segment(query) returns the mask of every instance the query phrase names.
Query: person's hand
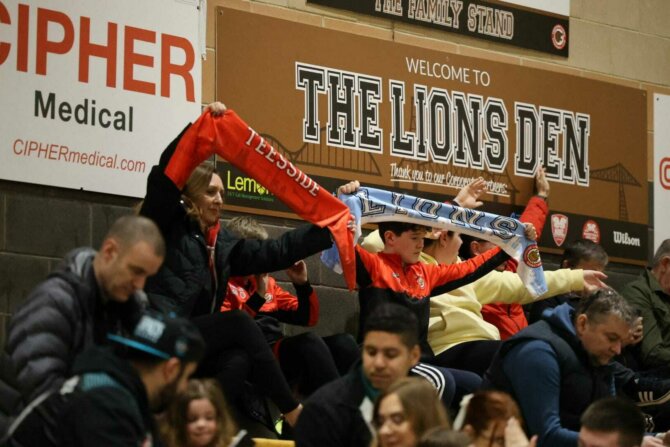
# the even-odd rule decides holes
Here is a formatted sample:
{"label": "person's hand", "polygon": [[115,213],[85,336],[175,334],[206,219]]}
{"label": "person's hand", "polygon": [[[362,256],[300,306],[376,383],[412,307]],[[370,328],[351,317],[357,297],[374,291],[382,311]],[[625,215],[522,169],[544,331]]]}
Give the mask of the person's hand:
{"label": "person's hand", "polygon": [[264,298],[267,291],[267,284],[268,274],[266,273],[264,274],[260,274],[254,275],[254,277],[256,285],[256,289],[255,293],[259,295]]}
{"label": "person's hand", "polygon": [[345,194],[352,194],[356,192],[356,191],[360,186],[360,182],[356,180],[354,180],[338,187],[337,190],[336,195]]}
{"label": "person's hand", "polygon": [[636,344],[642,341],[644,328],[643,325],[643,319],[640,315],[639,317],[637,317],[632,326],[630,332],[629,337],[625,344],[627,346]]}
{"label": "person's hand", "polygon": [[218,116],[224,113],[227,109],[227,107],[221,102],[217,101],[212,103],[211,103],[206,106],[206,111],[208,111],[214,116]]}
{"label": "person's hand", "polygon": [[528,240],[535,241],[537,238],[537,232],[535,226],[531,223],[524,223],[524,232],[525,236]]}
{"label": "person's hand", "polygon": [[537,436],[533,437],[530,442],[526,436],[517,418],[511,417],[507,422],[504,433],[505,447],[527,447],[531,446],[534,447],[537,441]]}
{"label": "person's hand", "polygon": [[347,222],[347,229],[351,232],[355,232],[356,228],[356,223],[355,216],[352,214],[349,215],[349,219]]}
{"label": "person's hand", "polygon": [[583,294],[586,296],[590,295],[600,289],[609,287],[603,282],[608,276],[602,272],[594,270],[583,270],[584,285]]}
{"label": "person's hand", "polygon": [[670,431],[668,431],[664,433],[663,440],[663,444],[666,446],[670,446]]}
{"label": "person's hand", "polygon": [[[642,447],[662,447],[668,444],[665,444],[665,437],[664,439],[660,439],[653,436],[644,436],[641,446]],[[667,434],[666,432],[666,436],[667,438]]]}
{"label": "person's hand", "polygon": [[293,410],[283,414],[284,418],[292,427],[296,427],[295,426],[301,413],[303,409],[303,408],[302,404],[298,404],[298,406]]}
{"label": "person's hand", "polygon": [[550,191],[550,185],[547,179],[544,167],[540,166],[536,174],[535,179],[535,184],[537,195],[545,198],[548,198]]}
{"label": "person's hand", "polygon": [[298,285],[303,285],[307,283],[308,279],[308,275],[306,263],[302,260],[300,260],[287,269],[286,268],[286,273],[291,282]]}
{"label": "person's hand", "polygon": [[481,177],[478,178],[461,189],[453,201],[459,206],[461,207],[473,209],[482,206],[483,202],[478,200],[480,196],[487,191],[487,182]]}

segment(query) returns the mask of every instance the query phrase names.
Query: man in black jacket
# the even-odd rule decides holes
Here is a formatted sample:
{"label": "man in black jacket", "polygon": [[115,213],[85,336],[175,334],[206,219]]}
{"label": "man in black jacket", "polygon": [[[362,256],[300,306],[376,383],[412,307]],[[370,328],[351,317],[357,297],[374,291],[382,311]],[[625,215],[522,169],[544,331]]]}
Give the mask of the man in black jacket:
{"label": "man in black jacket", "polygon": [[113,351],[107,347],[92,347],[76,359],[73,370],[74,376],[65,382],[59,391],[51,392],[46,399],[34,401],[17,419],[17,426],[9,442],[10,447],[102,446],[109,447],[159,445],[153,414],[164,410],[179,392],[185,391],[187,380],[194,371],[205,350],[204,342],[196,327],[187,320],[168,316],[154,312],[147,312],[142,315],[129,335],[108,334],[108,339],[113,342]]}
{"label": "man in black jacket", "polygon": [[419,362],[420,354],[418,327],[418,321],[415,315],[401,306],[394,304],[382,304],[375,309],[367,319],[363,332],[363,342],[362,363],[345,376],[330,383],[317,390],[304,404],[304,408],[295,429],[296,446],[333,447],[368,447],[373,437],[372,421],[374,401],[379,394],[400,378],[407,376],[411,368]]}
{"label": "man in black jacket", "polygon": [[6,431],[10,417],[20,411],[22,407],[46,390],[59,387],[70,374],[74,357],[92,345],[105,344],[107,332],[121,331],[135,323],[139,311],[145,307],[146,297],[142,291],[147,278],[159,269],[165,254],[165,245],[159,230],[150,219],[126,215],[112,225],[98,252],[88,248],[80,248],[69,253],[56,271],[34,289],[10,320],[5,349],[0,355],[0,436]]}

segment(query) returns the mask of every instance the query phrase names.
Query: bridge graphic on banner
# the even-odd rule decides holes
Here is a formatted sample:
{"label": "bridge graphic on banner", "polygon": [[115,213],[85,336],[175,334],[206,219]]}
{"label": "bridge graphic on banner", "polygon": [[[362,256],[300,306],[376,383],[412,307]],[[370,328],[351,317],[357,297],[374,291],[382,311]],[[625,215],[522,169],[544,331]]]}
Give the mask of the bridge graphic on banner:
{"label": "bridge graphic on banner", "polygon": [[349,172],[366,174],[378,176],[382,175],[379,165],[372,154],[365,152],[356,150],[336,148],[329,146],[325,143],[325,137],[326,127],[320,128],[321,136],[319,144],[305,143],[298,149],[292,150],[288,148],[274,136],[267,134],[260,135],[279,152],[293,163],[299,166],[311,166],[325,168],[335,168]]}
{"label": "bridge graphic on banner", "polygon": [[607,182],[616,183],[618,184],[619,203],[619,219],[623,221],[628,221],[628,214],[624,186],[629,185],[638,187],[642,186],[635,178],[620,162],[615,165],[591,171],[590,176],[591,178]]}

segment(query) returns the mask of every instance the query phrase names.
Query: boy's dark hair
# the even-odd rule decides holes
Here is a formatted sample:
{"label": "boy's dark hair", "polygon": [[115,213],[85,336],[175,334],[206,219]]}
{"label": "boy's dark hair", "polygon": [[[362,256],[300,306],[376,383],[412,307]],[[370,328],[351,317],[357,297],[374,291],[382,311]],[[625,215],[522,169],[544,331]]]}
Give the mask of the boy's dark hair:
{"label": "boy's dark hair", "polygon": [[619,434],[619,447],[628,447],[641,446],[645,432],[645,420],[643,415],[636,405],[629,401],[621,398],[611,397],[598,400],[590,405],[581,417],[581,423],[582,427],[595,431],[610,433],[615,432]]}
{"label": "boy's dark hair", "polygon": [[386,243],[385,236],[385,231],[390,231],[399,236],[403,233],[407,231],[429,231],[430,227],[413,223],[393,221],[388,222],[379,222],[378,227],[380,236],[385,244]]}
{"label": "boy's dark hair", "polygon": [[386,332],[400,336],[403,343],[410,349],[419,344],[419,323],[416,315],[407,308],[397,304],[389,303],[383,303],[374,308],[366,320],[362,333],[363,339],[368,332],[375,331]]}
{"label": "boy's dark hair", "polygon": [[471,249],[471,242],[476,241],[483,241],[483,239],[478,238],[468,235],[461,233],[461,237],[462,243],[459,249],[459,256],[462,260],[466,260],[472,258],[473,256]]}
{"label": "boy's dark hair", "polygon": [[587,239],[578,239],[571,242],[566,245],[564,251],[560,264],[562,268],[574,268],[582,261],[587,262],[592,261],[597,262],[605,266],[608,262],[608,256],[603,247]]}

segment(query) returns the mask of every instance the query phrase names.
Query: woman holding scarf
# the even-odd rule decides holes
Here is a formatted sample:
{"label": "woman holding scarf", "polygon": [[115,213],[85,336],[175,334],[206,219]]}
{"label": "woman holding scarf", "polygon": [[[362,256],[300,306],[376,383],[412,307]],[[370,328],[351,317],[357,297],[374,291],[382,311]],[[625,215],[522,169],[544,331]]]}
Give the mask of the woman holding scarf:
{"label": "woman holding scarf", "polygon": [[[156,275],[148,280],[145,288],[152,306],[160,310],[191,318],[201,332],[207,344],[207,350],[198,375],[215,375],[221,383],[232,403],[241,392],[244,380],[249,379],[273,400],[289,424],[294,425],[302,407],[295,401],[277,363],[260,330],[248,314],[238,311],[219,313],[230,275],[241,276],[269,272],[287,268],[296,262],[331,246],[330,230],[312,225],[306,225],[286,233],[276,240],[249,240],[237,238],[220,226],[219,220],[223,205],[223,183],[212,164],[205,162],[216,150],[215,144],[201,142],[200,128],[189,125],[164,151],[157,166],[153,167],[147,182],[147,193],[139,213],[154,220],[161,230],[167,245],[167,253],[164,264]],[[208,106],[202,115],[210,114],[215,121],[226,109],[222,103],[216,102]],[[201,120],[209,124],[214,120]]]}

